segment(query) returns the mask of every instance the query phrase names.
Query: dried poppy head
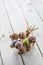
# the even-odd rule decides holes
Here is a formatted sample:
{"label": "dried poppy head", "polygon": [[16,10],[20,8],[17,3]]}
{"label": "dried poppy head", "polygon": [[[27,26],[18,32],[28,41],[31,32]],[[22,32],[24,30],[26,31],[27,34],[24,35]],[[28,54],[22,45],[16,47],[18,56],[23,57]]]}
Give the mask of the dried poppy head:
{"label": "dried poppy head", "polygon": [[14,48],[17,41],[18,40],[13,40],[11,45],[9,46],[12,48]]}
{"label": "dried poppy head", "polygon": [[35,43],[36,42],[36,38],[34,36],[30,36],[32,37],[29,37],[29,43]]}
{"label": "dried poppy head", "polygon": [[16,33],[15,33],[11,35],[10,36],[11,40],[17,40],[19,37],[20,36]]}
{"label": "dried poppy head", "polygon": [[24,32],[20,33],[19,32],[19,37],[20,39],[24,39],[26,37]]}

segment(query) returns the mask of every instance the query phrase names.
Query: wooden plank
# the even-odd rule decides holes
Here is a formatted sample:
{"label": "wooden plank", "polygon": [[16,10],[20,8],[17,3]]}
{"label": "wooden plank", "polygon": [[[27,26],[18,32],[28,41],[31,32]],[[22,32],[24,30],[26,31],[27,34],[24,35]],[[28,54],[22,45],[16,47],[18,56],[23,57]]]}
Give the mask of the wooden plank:
{"label": "wooden plank", "polygon": [[42,21],[43,21],[43,0],[34,0],[33,2],[32,0],[33,6],[38,10],[35,12],[38,12],[38,14]]}
{"label": "wooden plank", "polygon": [[27,53],[23,55],[23,58],[25,62],[25,65],[33,65],[31,64],[36,65],[43,65],[43,60],[40,56],[37,50],[36,46],[29,51],[31,52],[27,52]]}
{"label": "wooden plank", "polygon": [[31,0],[16,0],[16,3],[19,3],[20,7],[24,6],[24,5],[32,3],[31,2]]}
{"label": "wooden plank", "polygon": [[0,59],[0,65],[2,65],[1,58]]}
{"label": "wooden plank", "polygon": [[3,59],[1,54],[1,50],[0,52],[0,65],[3,65]]}
{"label": "wooden plank", "polygon": [[1,55],[1,51],[0,54],[0,65],[2,65]]}
{"label": "wooden plank", "polygon": [[[23,15],[22,14],[21,15],[17,13],[21,13],[21,11],[19,9],[18,5],[15,3],[15,1],[13,0],[13,1],[5,1],[6,7],[8,8],[9,11],[8,11],[8,14],[10,14],[9,17],[11,17],[11,21],[14,21],[14,24],[13,27],[14,27],[14,31],[18,32],[18,31],[20,32],[26,30],[22,28],[21,26],[24,26],[25,27],[25,24],[24,23],[22,24],[22,22],[23,20],[21,19]],[[7,7],[8,3],[9,2],[9,7]],[[16,23],[20,23],[20,24],[16,24]],[[11,2],[13,2],[12,4]],[[12,7],[14,7],[13,9]],[[17,22],[18,20],[19,22]],[[13,22],[10,22],[13,23]],[[19,20],[21,20],[19,21]],[[24,21],[25,22],[25,20]],[[14,25],[16,25],[14,26]],[[7,3],[6,3],[7,2]],[[15,16],[14,16],[15,15]],[[19,17],[18,16],[19,16]],[[21,17],[20,16],[21,16]],[[13,17],[14,17],[14,18]],[[13,18],[13,19],[12,19]],[[21,22],[20,21],[21,21]],[[20,29],[21,28],[21,29]],[[19,30],[18,30],[19,29]]]}
{"label": "wooden plank", "polygon": [[[22,13],[20,10],[19,6],[14,1],[12,3],[10,3],[11,1],[9,1],[9,6],[12,6],[12,8],[8,7],[8,2],[6,1],[5,4],[8,12],[9,14],[9,16],[11,20],[12,26],[15,32],[21,32],[21,31],[24,31],[25,26],[24,25],[25,24],[24,16],[26,17],[27,21],[29,19],[29,21],[33,21],[37,19],[34,19],[35,17],[33,16],[33,11],[31,10],[31,8],[30,9],[29,11],[31,10],[31,12],[27,12],[27,6],[26,6],[26,9],[25,8],[23,9],[24,17]],[[37,65],[43,65],[42,58],[36,46],[36,44],[33,50],[33,49],[30,52],[23,55],[24,61],[25,61],[25,65],[32,65],[33,64],[33,65],[36,65],[37,64]],[[15,10],[15,7],[18,7],[18,9],[15,12],[13,12]],[[17,25],[18,30],[14,28],[16,28]],[[32,25],[31,22],[29,24]],[[36,22],[35,24],[37,24]],[[20,27],[18,27],[19,25]],[[23,30],[21,30],[22,28]],[[30,6],[30,7],[32,7]],[[26,10],[24,11],[24,10]],[[24,21],[22,22],[22,21]],[[23,24],[21,25],[21,24]],[[23,27],[21,28],[21,27]],[[13,3],[14,3],[14,4]],[[13,4],[13,5],[12,5]],[[13,7],[14,7],[14,8]],[[11,13],[10,13],[11,12]],[[33,22],[32,22],[33,23]],[[17,30],[17,31],[16,31]],[[21,30],[21,31],[20,30]],[[35,34],[36,35],[36,34]],[[38,58],[37,58],[38,57]]]}
{"label": "wooden plank", "polygon": [[[6,65],[22,65],[22,61],[20,57],[15,51],[15,49],[13,50],[10,48],[11,40],[10,41],[9,36],[12,32],[12,29],[11,29],[7,15],[1,0],[0,1],[0,48],[3,60],[3,64]],[[0,65],[1,65],[1,64],[0,63]]]}

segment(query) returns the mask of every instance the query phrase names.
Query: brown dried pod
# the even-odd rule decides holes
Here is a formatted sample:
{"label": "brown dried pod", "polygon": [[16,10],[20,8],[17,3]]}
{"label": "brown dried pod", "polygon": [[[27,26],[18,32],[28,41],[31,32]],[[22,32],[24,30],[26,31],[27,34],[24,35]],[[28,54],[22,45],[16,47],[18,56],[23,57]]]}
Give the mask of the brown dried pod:
{"label": "brown dried pod", "polygon": [[30,49],[29,45],[24,46],[26,47],[26,51],[29,51]]}
{"label": "brown dried pod", "polygon": [[19,32],[19,37],[20,39],[24,39],[26,36],[24,32],[20,33]]}
{"label": "brown dried pod", "polygon": [[19,37],[20,36],[16,33],[15,33],[11,35],[10,36],[11,40],[17,40]]}
{"label": "brown dried pod", "polygon": [[34,45],[36,41],[36,38],[34,36],[30,36],[29,39],[29,46],[27,46],[31,49]]}
{"label": "brown dried pod", "polygon": [[26,30],[25,32],[25,36],[28,37],[30,33],[29,30]]}
{"label": "brown dried pod", "polygon": [[20,47],[18,54],[24,54],[26,51],[26,47],[24,45],[21,49]]}
{"label": "brown dried pod", "polygon": [[32,36],[30,36],[29,39],[29,43],[35,43],[36,41],[36,37]]}
{"label": "brown dried pod", "polygon": [[17,41],[15,45],[16,46],[14,47],[18,49],[23,47],[23,45],[22,41]]}

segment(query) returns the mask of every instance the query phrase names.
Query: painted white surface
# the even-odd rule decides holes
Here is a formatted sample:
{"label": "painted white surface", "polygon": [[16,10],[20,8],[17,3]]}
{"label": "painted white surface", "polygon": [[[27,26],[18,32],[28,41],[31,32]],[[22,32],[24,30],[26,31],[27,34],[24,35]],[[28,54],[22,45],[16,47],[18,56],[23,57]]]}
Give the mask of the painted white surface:
{"label": "painted white surface", "polygon": [[[2,65],[2,61],[1,61],[1,55],[0,55],[0,65]],[[0,53],[1,54],[1,53]]]}
{"label": "painted white surface", "polygon": [[[5,10],[3,6],[2,1],[0,1],[0,39],[1,37],[0,42],[0,48],[3,60],[3,64],[6,65],[22,65],[22,62],[20,56],[14,51],[10,48],[11,41],[9,37],[9,36],[12,32],[9,22],[8,18],[6,14]],[[5,35],[5,37],[2,37],[2,35]],[[0,64],[1,65],[1,61]]]}
{"label": "painted white surface", "polygon": [[43,20],[43,0],[32,0],[33,5],[35,6]]}
{"label": "painted white surface", "polygon": [[[23,0],[19,1],[18,2],[16,0],[13,0],[13,1],[12,0],[4,0],[5,3],[5,6],[6,6],[7,10],[8,11],[9,17],[11,21],[12,26],[15,32],[20,32],[25,30],[25,19],[24,19],[24,16],[25,16],[25,17],[29,21],[29,25],[36,25],[37,24],[38,27],[41,29],[35,32],[37,32],[37,34],[36,33],[34,34],[36,36],[39,43],[39,40],[40,40],[40,42],[43,42],[43,40],[41,41],[42,38],[42,32],[41,31],[43,30],[42,26],[43,27],[43,23],[41,23],[41,21],[37,15],[34,9],[33,9],[33,7],[30,5],[28,6],[28,4],[26,4],[26,2],[25,2],[25,5],[23,1],[23,6],[21,6],[21,9],[19,8],[18,2],[21,2],[21,5],[22,5],[22,2],[21,1]],[[0,0],[0,36],[3,34],[5,35],[5,37],[1,38],[1,40],[0,40],[0,50],[1,50],[2,58],[3,58],[3,63],[4,63],[4,65],[23,65],[20,56],[17,54],[15,49],[14,50],[10,48],[11,40],[9,39],[9,36],[12,32],[11,28],[9,23],[9,21],[7,16],[6,11],[5,12],[4,5],[3,5],[2,0]],[[36,65],[37,64],[37,65],[43,65],[43,58],[41,57],[40,53],[39,53],[38,48],[36,47],[36,45],[34,46],[34,48],[29,52],[23,55],[23,57],[26,65],[32,65],[33,64],[33,65]],[[42,44],[38,43],[41,49],[43,51],[43,47]],[[15,2],[17,2],[16,4]],[[39,35],[41,33],[41,35]],[[28,2],[28,0],[27,1]],[[34,22],[34,21],[36,21]],[[20,29],[18,30],[18,29]],[[26,0],[25,0],[26,1]],[[22,11],[22,12],[21,12]],[[23,15],[24,15],[24,16]],[[39,23],[40,23],[40,24]],[[40,27],[41,27],[41,28]],[[39,38],[40,37],[40,38]]]}

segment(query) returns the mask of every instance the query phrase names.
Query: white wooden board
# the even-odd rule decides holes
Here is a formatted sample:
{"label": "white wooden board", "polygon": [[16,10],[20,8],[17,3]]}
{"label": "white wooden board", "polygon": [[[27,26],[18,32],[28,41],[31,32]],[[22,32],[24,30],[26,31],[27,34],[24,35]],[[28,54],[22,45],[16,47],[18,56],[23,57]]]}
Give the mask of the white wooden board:
{"label": "white wooden board", "polygon": [[42,22],[43,20],[43,0],[33,0],[32,2],[36,9],[37,9],[39,16],[40,17],[42,18]]}
{"label": "white wooden board", "polygon": [[0,65],[2,65],[1,55],[1,51],[0,54]]}
{"label": "white wooden board", "polygon": [[[7,0],[5,1],[5,6],[6,6],[12,25],[12,26],[14,30],[14,32],[20,32],[25,30],[25,19],[24,19],[24,16],[26,17],[26,18],[29,21],[29,25],[36,25],[37,24],[38,27],[43,26],[42,24],[41,25],[39,25],[39,22],[41,23],[39,18],[37,18],[38,16],[36,17],[36,15],[31,5],[30,7],[28,5],[29,9],[27,7],[26,5],[22,7],[22,9],[20,9],[17,3],[15,3],[15,1],[13,0],[13,1],[12,0],[7,2]],[[32,65],[33,64],[33,65],[36,65],[37,64],[37,65],[43,65],[43,62],[42,62],[43,60],[35,44],[35,47],[30,52],[23,55],[23,57],[26,65]],[[37,38],[37,34],[39,34],[39,32],[36,34],[35,32],[35,34]],[[16,9],[15,7],[17,7]],[[21,12],[21,10],[23,11]],[[22,12],[24,13],[22,14]],[[9,2],[9,5],[8,5]],[[23,15],[25,15],[23,16]],[[38,43],[40,45],[40,44]],[[14,8],[13,7],[14,7]],[[28,10],[27,9],[28,9]],[[35,14],[35,15],[34,14]],[[35,22],[34,22],[35,21]],[[40,47],[41,47],[41,46]]]}
{"label": "white wooden board", "polygon": [[[3,65],[22,65],[22,60],[21,60],[21,57],[15,51],[13,51],[13,49],[10,48],[11,41],[9,37],[9,35],[12,33],[12,29],[11,29],[7,15],[1,0],[0,0],[0,51],[1,51],[2,57],[3,58]],[[1,65],[1,62],[0,62],[0,65]],[[2,37],[4,35],[4,37]],[[1,61],[1,60],[0,60]]]}

